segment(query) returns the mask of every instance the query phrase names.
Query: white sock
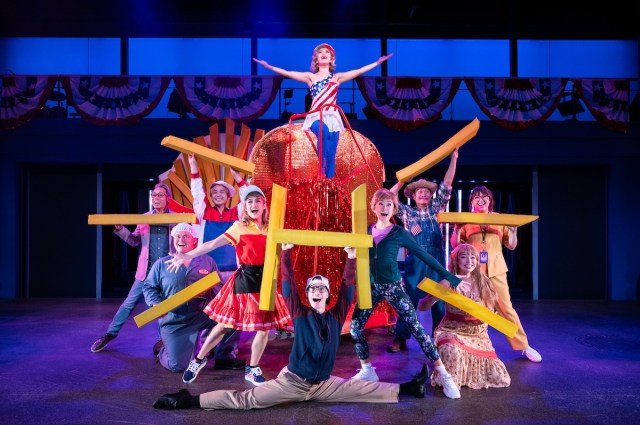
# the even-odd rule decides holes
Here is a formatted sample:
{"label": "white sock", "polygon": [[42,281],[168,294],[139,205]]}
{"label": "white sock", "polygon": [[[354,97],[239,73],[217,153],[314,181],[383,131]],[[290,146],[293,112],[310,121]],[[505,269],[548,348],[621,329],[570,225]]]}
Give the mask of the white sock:
{"label": "white sock", "polygon": [[373,368],[373,367],[371,363],[364,363],[366,364],[362,364],[362,369],[364,370],[368,370]]}
{"label": "white sock", "polygon": [[435,370],[438,371],[439,374],[444,377],[448,376],[449,374],[444,365],[445,364],[441,364],[437,366],[435,366]]}

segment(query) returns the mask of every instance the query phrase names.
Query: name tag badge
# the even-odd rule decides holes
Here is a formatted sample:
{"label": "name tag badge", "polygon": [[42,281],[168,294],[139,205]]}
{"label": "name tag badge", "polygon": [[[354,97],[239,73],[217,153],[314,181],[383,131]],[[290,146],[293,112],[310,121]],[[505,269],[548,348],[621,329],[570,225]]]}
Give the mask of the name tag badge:
{"label": "name tag badge", "polygon": [[479,254],[479,262],[484,264],[488,263],[488,257],[489,259],[488,252],[486,251],[481,251]]}

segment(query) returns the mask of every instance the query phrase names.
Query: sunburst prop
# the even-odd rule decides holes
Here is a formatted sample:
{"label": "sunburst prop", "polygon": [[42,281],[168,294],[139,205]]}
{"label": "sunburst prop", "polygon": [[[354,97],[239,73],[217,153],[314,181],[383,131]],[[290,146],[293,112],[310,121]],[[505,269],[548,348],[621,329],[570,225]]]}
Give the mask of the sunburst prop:
{"label": "sunburst prop", "polygon": [[[242,123],[240,130],[240,135],[235,135],[236,122],[228,118],[225,122],[224,132],[221,131],[217,123],[210,127],[208,135],[194,138],[192,143],[246,161],[256,141],[264,136],[264,130],[257,129],[251,140],[251,129]],[[169,186],[173,193],[173,200],[187,208],[192,208],[193,199],[190,189],[190,168],[187,156],[181,152],[173,163],[171,168],[159,176],[159,180]],[[215,181],[222,180],[233,186],[236,184],[232,175],[224,164],[215,163],[197,156],[199,173],[203,180],[206,189]],[[229,200],[229,205],[236,205],[239,201],[239,194],[237,190],[235,196]],[[209,201],[213,205],[208,189],[206,194]],[[241,176],[246,174],[240,171]]]}

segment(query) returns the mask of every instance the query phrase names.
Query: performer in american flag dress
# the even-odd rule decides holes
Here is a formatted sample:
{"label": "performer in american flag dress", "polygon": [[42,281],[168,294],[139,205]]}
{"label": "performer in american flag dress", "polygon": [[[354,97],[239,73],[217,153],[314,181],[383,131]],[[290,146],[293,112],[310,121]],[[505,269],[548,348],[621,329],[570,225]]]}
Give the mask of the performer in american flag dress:
{"label": "performer in american flag dress", "polygon": [[[393,54],[382,56],[377,61],[354,70],[343,72],[334,72],[336,68],[336,56],[334,48],[325,42],[314,48],[311,63],[311,72],[290,71],[269,64],[265,61],[254,58],[253,60],[270,70],[288,78],[307,84],[313,100],[310,110],[306,117],[303,128],[312,131],[321,145],[320,151],[322,168],[327,178],[333,178],[335,171],[335,158],[340,132],[345,129],[339,111],[333,105],[337,104],[338,88],[340,84],[351,80],[369,71],[390,58]],[[320,111],[322,111],[322,123],[320,119]]]}

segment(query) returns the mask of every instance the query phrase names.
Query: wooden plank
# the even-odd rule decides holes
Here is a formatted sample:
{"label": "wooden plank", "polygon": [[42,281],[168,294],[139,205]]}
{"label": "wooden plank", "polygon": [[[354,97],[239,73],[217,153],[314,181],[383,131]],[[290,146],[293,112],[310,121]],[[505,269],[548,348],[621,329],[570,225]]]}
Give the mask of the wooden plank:
{"label": "wooden plank", "polygon": [[231,167],[235,169],[249,174],[253,174],[255,169],[255,164],[242,160],[231,155],[224,154],[188,141],[174,136],[167,136],[162,141],[160,145],[174,149],[186,154],[193,154],[200,158],[206,159],[218,164]]}
{"label": "wooden plank", "polygon": [[[372,308],[369,255],[369,248],[356,248],[356,263],[357,273],[356,277],[357,299],[358,307],[362,309],[368,309]],[[366,194],[366,184],[362,184],[355,189],[352,193],[352,232],[355,234],[367,234],[367,224],[368,214]]]}
{"label": "wooden plank", "polygon": [[175,224],[183,222],[190,223],[197,223],[196,215],[192,213],[182,213],[178,214],[98,214],[88,215],[88,225],[114,225],[118,224],[125,225],[150,224]]}
{"label": "wooden plank", "polygon": [[425,278],[418,286],[422,290],[462,310],[476,318],[486,323],[507,336],[513,338],[518,330],[517,325],[497,314],[480,304],[462,295],[451,289],[437,283],[429,278]]}
{"label": "wooden plank", "polygon": [[274,241],[274,230],[283,228],[286,211],[286,207],[287,189],[274,183],[272,187],[269,225],[266,243],[265,256],[260,296],[259,306],[260,310],[264,310],[273,311],[275,304],[275,300],[279,270],[279,260],[281,248],[281,244]]}
{"label": "wooden plank", "polygon": [[438,223],[472,224],[503,225],[506,226],[521,226],[533,222],[540,217],[536,215],[521,215],[517,214],[479,213],[464,212],[460,213],[450,212],[440,212],[438,215]]}
{"label": "wooden plank", "polygon": [[158,304],[135,316],[134,320],[139,328],[152,321],[166,314],[177,307],[185,303],[200,294],[206,291],[220,282],[219,276],[216,272],[212,272],[203,278],[190,285]]}
{"label": "wooden plank", "polygon": [[432,167],[451,154],[457,148],[458,148],[475,136],[479,129],[480,122],[476,117],[474,120],[436,149],[416,162],[396,172],[396,177],[398,181],[405,182],[417,176]]}
{"label": "wooden plank", "polygon": [[340,232],[288,229],[273,229],[273,241],[279,243],[293,243],[294,245],[311,246],[340,247],[350,246],[356,248],[363,248],[367,249],[373,246],[373,239],[371,235]]}

